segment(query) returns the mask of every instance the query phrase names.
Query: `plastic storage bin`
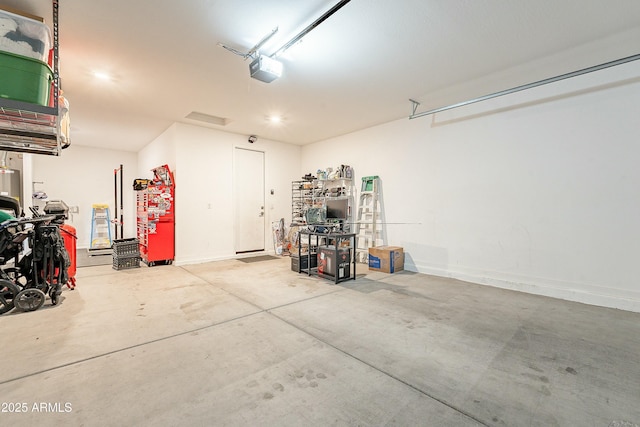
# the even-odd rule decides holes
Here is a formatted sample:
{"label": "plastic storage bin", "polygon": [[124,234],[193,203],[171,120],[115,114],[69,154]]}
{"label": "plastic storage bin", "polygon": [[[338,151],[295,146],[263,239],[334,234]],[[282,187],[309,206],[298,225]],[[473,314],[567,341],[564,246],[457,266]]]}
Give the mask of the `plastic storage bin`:
{"label": "plastic storage bin", "polygon": [[140,267],[140,262],[141,260],[139,246],[139,240],[136,238],[129,238],[127,239],[119,239],[113,241],[113,269],[120,270]]}
{"label": "plastic storage bin", "polygon": [[122,239],[114,240],[112,245],[113,249],[113,256],[117,257],[138,256],[140,255],[139,248],[139,240],[136,238],[130,238],[126,239]]}
{"label": "plastic storage bin", "polygon": [[6,52],[12,53],[45,62],[49,60],[49,54],[52,44],[51,32],[48,26],[42,22],[30,18],[6,11],[0,9],[0,50]]}
{"label": "plastic storage bin", "polygon": [[141,259],[139,256],[115,257],[114,255],[113,260],[113,269],[117,270],[121,270],[135,268],[139,268]]}
{"label": "plastic storage bin", "polygon": [[0,93],[0,97],[46,106],[49,105],[50,90],[53,79],[53,73],[46,63],[30,58],[6,52],[0,51]]}

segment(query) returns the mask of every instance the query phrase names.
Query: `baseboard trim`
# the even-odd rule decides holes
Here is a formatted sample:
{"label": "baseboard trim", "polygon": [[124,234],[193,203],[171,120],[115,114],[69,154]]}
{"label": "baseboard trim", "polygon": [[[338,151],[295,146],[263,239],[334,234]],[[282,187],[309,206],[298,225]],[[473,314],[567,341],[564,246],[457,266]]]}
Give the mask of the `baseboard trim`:
{"label": "baseboard trim", "polygon": [[409,263],[405,263],[405,269],[435,276],[451,278],[473,283],[560,299],[598,306],[613,308],[633,312],[640,312],[640,292],[630,291],[594,285],[573,283],[550,279],[512,275],[496,272],[475,272],[437,268]]}

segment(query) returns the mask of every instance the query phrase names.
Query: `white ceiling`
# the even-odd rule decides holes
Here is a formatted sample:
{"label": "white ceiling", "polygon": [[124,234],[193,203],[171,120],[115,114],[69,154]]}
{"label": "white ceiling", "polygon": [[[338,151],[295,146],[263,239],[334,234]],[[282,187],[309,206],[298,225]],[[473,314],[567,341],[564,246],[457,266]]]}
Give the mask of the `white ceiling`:
{"label": "white ceiling", "polygon": [[[60,0],[60,49],[62,86],[71,105],[72,144],[138,151],[175,122],[191,122],[184,117],[194,111],[225,118],[228,125],[208,125],[220,130],[303,145],[408,116],[411,112],[410,98],[421,101],[421,111],[628,56],[640,53],[640,0],[352,0],[281,57],[285,75],[270,84],[249,78],[249,61],[220,47],[219,42],[245,52],[278,26],[279,31],[261,51],[268,56],[334,5],[338,0],[110,0],[106,1]],[[51,23],[51,3],[46,0],[0,0],[0,4],[42,16]],[[95,70],[111,73],[113,81],[102,81],[92,76]],[[276,127],[265,119],[272,114],[283,115],[283,122]]]}

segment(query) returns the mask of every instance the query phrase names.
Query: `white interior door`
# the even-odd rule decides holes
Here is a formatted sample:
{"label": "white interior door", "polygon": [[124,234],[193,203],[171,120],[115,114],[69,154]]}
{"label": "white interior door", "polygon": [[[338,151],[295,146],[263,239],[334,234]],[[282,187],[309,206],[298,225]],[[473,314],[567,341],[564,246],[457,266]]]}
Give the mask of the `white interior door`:
{"label": "white interior door", "polygon": [[265,239],[264,169],[264,152],[236,148],[234,159],[234,196],[236,203],[235,215],[236,233],[236,253],[263,251]]}

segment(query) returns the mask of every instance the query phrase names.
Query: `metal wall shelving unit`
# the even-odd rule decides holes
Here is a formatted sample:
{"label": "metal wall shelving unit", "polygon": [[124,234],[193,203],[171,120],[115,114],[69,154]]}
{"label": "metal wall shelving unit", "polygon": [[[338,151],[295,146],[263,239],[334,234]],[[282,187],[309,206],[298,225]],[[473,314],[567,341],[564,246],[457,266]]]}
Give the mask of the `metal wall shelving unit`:
{"label": "metal wall shelving unit", "polygon": [[354,197],[353,180],[350,178],[337,178],[333,179],[319,179],[292,181],[292,225],[306,225],[306,220],[305,215],[307,210],[312,207],[322,207],[325,203],[327,199],[348,199],[350,210],[353,205]]}
{"label": "metal wall shelving unit", "polygon": [[0,98],[0,150],[32,153],[59,156],[61,149],[59,126],[58,100],[59,90],[59,43],[58,20],[58,0],[52,0],[53,14],[53,73],[54,77],[53,86],[53,107],[48,107],[4,98]]}
{"label": "metal wall shelving unit", "polygon": [[320,186],[318,180],[314,179],[315,180],[308,180],[292,181],[292,225],[306,225],[306,213],[309,208],[322,206],[323,198],[323,187]]}
{"label": "metal wall shelving unit", "polygon": [[306,181],[292,181],[292,225],[299,225],[304,224],[305,220],[304,214],[305,210],[305,191],[304,186]]}
{"label": "metal wall shelving unit", "polygon": [[60,155],[61,146],[58,136],[58,113],[57,108],[48,107],[0,98],[0,150],[34,153],[37,154]]}
{"label": "metal wall shelving unit", "polygon": [[348,214],[346,219],[337,221],[340,223],[340,230],[343,232],[351,232],[351,224],[353,221],[353,217],[352,212],[354,204],[354,192],[353,179],[341,177],[331,179],[319,180],[319,186],[322,190],[325,204],[326,203],[331,200],[347,200],[348,206]]}

